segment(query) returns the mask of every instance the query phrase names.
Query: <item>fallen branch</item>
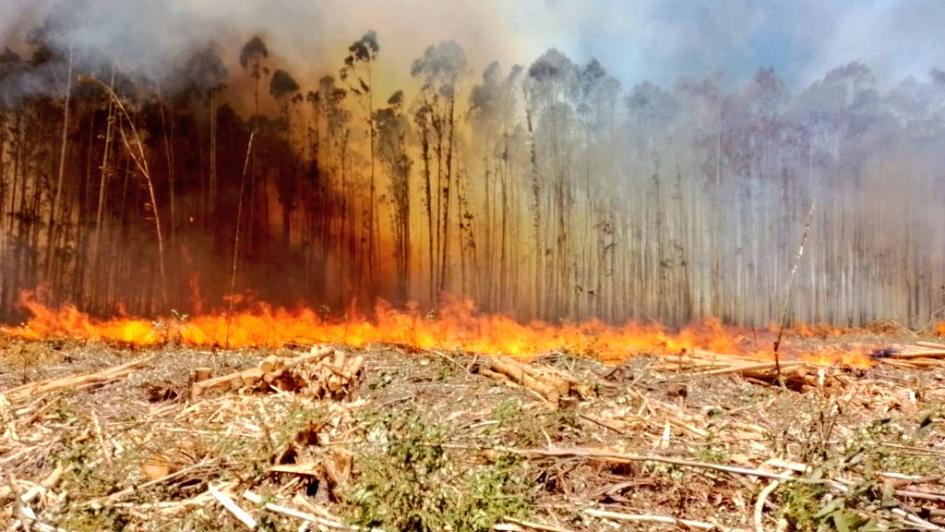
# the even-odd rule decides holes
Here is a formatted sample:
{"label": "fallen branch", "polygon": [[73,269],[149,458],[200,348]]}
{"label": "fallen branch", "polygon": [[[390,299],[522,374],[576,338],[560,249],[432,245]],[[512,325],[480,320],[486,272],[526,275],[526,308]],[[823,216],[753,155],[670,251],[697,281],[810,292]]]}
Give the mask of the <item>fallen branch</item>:
{"label": "fallen branch", "polygon": [[586,514],[595,517],[609,519],[626,522],[649,523],[659,523],[705,530],[712,530],[718,528],[714,524],[706,522],[689,519],[677,518],[671,516],[654,514],[630,514],[589,508],[582,511]]}
{"label": "fallen branch", "polygon": [[791,480],[792,477],[764,470],[731,465],[719,464],[667,457],[650,455],[639,455],[627,454],[592,448],[533,449],[496,448],[498,450],[530,458],[550,457],[555,458],[581,458],[609,462],[625,463],[638,462],[655,462],[681,466],[715,470],[735,474],[780,480]]}
{"label": "fallen branch", "polygon": [[295,509],[269,502],[264,503],[263,497],[249,490],[242,494],[243,498],[257,505],[262,505],[264,509],[276,513],[289,517],[317,524],[331,528],[347,530],[358,530],[358,528],[346,525],[337,520],[329,519],[305,512],[300,511]]}
{"label": "fallen branch", "polygon": [[228,496],[211,485],[207,491],[226,509],[237,519],[250,529],[255,529],[257,522],[251,515],[240,507]]}
{"label": "fallen branch", "polygon": [[555,405],[559,405],[562,400],[570,396],[580,395],[575,384],[577,381],[571,376],[555,368],[547,366],[525,364],[509,357],[483,357],[475,367],[480,374],[495,378],[503,378],[528,390],[535,393]]}
{"label": "fallen branch", "polygon": [[142,491],[146,489],[181,477],[187,474],[211,465],[220,460],[220,458],[216,458],[211,460],[207,460],[182,469],[159,478],[134,486],[129,487],[107,496],[94,499],[87,501],[84,505],[90,507],[97,507],[116,502],[126,497]]}
{"label": "fallen branch", "polygon": [[776,480],[772,480],[760,492],[754,508],[754,524],[756,532],[764,532],[765,530],[763,520],[764,507],[768,498],[780,485],[780,481]]}
{"label": "fallen branch", "polygon": [[[704,371],[699,372],[694,374],[699,376],[719,375],[735,373],[739,373],[751,376],[755,376],[768,370],[776,370],[778,366],[777,362],[763,362],[751,364],[737,365]],[[792,368],[805,367],[806,363],[798,361],[780,362],[781,372]]]}
{"label": "fallen branch", "polygon": [[533,522],[505,516],[504,521],[530,529],[551,532],[572,532],[568,529],[567,529],[551,525],[547,525],[540,523]]}
{"label": "fallen branch", "polygon": [[153,357],[148,357],[117,366],[95,372],[79,375],[73,375],[35,382],[8,389],[0,392],[0,396],[5,396],[13,403],[33,398],[40,394],[66,389],[75,390],[119,379],[131,374],[136,369],[149,361]]}

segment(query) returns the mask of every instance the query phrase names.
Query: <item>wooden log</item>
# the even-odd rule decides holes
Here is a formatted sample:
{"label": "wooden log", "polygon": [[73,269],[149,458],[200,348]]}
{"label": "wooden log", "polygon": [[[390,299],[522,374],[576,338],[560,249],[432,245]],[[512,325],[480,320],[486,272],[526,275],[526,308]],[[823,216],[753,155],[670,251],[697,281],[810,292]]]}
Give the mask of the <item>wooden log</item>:
{"label": "wooden log", "polygon": [[331,375],[328,380],[326,384],[328,389],[332,392],[336,392],[340,390],[342,386],[341,378],[337,375]]}
{"label": "wooden log", "polygon": [[253,368],[240,373],[242,384],[245,387],[250,387],[254,386],[258,383],[263,380],[264,371],[258,368]]}
{"label": "wooden log", "polygon": [[364,356],[359,355],[350,359],[344,371],[345,375],[350,379],[354,379],[361,370],[363,366]]}
{"label": "wooden log", "polygon": [[531,390],[552,403],[557,404],[561,398],[562,394],[557,386],[558,382],[549,382],[545,379],[536,377],[532,372],[525,370],[524,364],[507,357],[486,357],[482,362],[490,370],[503,375],[513,382]]}
{"label": "wooden log", "polygon": [[[758,362],[760,363],[746,364],[743,363],[717,369],[698,372],[696,375],[706,376],[709,375],[718,375],[734,373],[739,373],[745,375],[751,374],[755,375],[777,369],[778,365],[774,362]],[[787,362],[781,362],[780,366],[782,373],[793,368],[804,367],[806,363],[798,361],[791,361]]]}
{"label": "wooden log", "polygon": [[269,355],[260,363],[259,367],[262,371],[266,373],[270,373],[274,371],[277,367],[279,361],[278,357],[273,355]]}
{"label": "wooden log", "polygon": [[[520,364],[523,371],[530,376],[551,386],[555,389],[559,396],[566,395],[571,391],[571,383],[556,374],[550,366],[541,366],[537,367],[527,364]],[[518,363],[508,358],[506,361]]]}
{"label": "wooden log", "polygon": [[[268,374],[274,375],[266,380],[267,373],[261,367],[257,367],[194,383],[191,389],[191,398],[197,398],[209,390],[226,391],[232,389],[237,389],[242,386],[251,386],[261,382],[271,384],[282,376],[283,368]],[[305,364],[318,362],[332,354],[334,350],[328,347],[313,347],[309,353],[285,361],[284,365],[285,369],[293,368]],[[292,386],[292,390],[298,386]],[[279,364],[275,362],[274,367]]]}
{"label": "wooden log", "polygon": [[204,381],[210,379],[212,375],[212,369],[208,367],[198,367],[193,370],[193,382],[199,382]]}
{"label": "wooden log", "polygon": [[338,369],[342,369],[345,365],[346,356],[345,352],[341,351],[336,351],[332,363],[333,366]]}
{"label": "wooden log", "polygon": [[910,350],[896,352],[889,355],[889,358],[901,359],[916,358],[945,358],[945,350],[935,349],[908,349]]}
{"label": "wooden log", "polygon": [[918,341],[915,345],[931,348],[945,350],[945,344],[941,343],[932,342],[924,341]]}
{"label": "wooden log", "polygon": [[330,347],[313,347],[309,353],[301,356],[292,358],[285,361],[284,367],[289,368],[297,366],[302,364],[306,364],[321,360],[334,353],[334,349]]}

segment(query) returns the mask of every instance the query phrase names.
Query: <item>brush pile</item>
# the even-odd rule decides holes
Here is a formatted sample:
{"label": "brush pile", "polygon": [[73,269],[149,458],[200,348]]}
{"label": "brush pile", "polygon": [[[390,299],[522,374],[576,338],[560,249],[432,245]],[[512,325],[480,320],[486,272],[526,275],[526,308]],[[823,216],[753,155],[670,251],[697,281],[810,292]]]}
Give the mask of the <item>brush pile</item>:
{"label": "brush pile", "polygon": [[298,393],[313,398],[329,398],[338,399],[348,396],[357,385],[362,370],[363,356],[348,357],[345,352],[325,347],[313,347],[309,353],[290,358],[268,355],[257,367],[214,378],[208,378],[209,368],[196,368],[192,375],[194,382],[191,389],[191,398],[197,398],[212,391],[223,392],[230,390],[265,392],[289,392]]}

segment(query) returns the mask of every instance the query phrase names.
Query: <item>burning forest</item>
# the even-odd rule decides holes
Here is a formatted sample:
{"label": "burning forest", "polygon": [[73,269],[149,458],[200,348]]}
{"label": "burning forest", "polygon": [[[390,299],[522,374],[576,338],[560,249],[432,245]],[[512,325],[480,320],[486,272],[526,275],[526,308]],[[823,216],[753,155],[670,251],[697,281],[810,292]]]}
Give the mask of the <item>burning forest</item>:
{"label": "burning forest", "polygon": [[[548,0],[506,6],[496,2],[287,2],[274,6],[207,1],[11,0],[0,21],[0,498],[4,525],[25,530],[264,528],[278,530],[576,530],[662,528],[734,530],[941,529],[945,526],[945,151],[945,72],[936,38],[945,10],[921,3],[858,8],[833,2],[780,9],[707,3],[675,10],[649,2],[590,1],[585,9]],[[862,32],[867,28],[913,49],[910,61],[895,62]]]}

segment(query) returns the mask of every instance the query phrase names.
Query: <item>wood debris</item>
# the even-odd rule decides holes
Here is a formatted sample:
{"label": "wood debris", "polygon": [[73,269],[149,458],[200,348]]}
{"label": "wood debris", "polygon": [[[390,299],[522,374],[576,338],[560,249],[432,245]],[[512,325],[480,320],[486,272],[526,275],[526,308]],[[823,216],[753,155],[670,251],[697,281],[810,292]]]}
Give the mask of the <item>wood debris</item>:
{"label": "wood debris", "polygon": [[549,365],[524,363],[509,357],[498,357],[483,357],[473,369],[480,374],[518,385],[536,394],[554,405],[572,402],[588,392],[582,391],[578,381],[572,376],[561,370]]}
{"label": "wood debris", "polygon": [[93,386],[99,385],[126,377],[148,362],[152,357],[147,357],[124,364],[90,373],[50,379],[26,384],[1,391],[0,396],[6,397],[12,403],[22,402],[42,394],[63,390],[78,391]]}
{"label": "wood debris", "polygon": [[191,390],[191,398],[198,398],[211,391],[223,392],[231,390],[292,392],[318,398],[338,398],[346,396],[357,384],[363,365],[363,356],[348,357],[345,352],[327,347],[313,347],[309,353],[292,358],[286,358],[270,355],[260,362],[257,367],[214,378],[200,379],[193,383]]}
{"label": "wood debris", "polygon": [[[115,516],[134,527],[173,528],[180,523],[252,528],[272,523],[277,530],[362,530],[353,494],[400,485],[406,500],[438,490],[474,509],[508,479],[522,479],[522,491],[497,497],[522,497],[523,513],[497,513],[489,525],[493,530],[570,532],[655,526],[685,529],[772,530],[797,526],[792,507],[809,486],[816,488],[811,515],[833,499],[872,516],[881,527],[931,530],[945,525],[945,445],[941,436],[945,420],[933,406],[945,402],[945,375],[939,365],[915,366],[915,362],[938,363],[940,345],[893,344],[893,356],[877,357],[875,367],[863,372],[784,359],[780,377],[794,393],[776,386],[777,370],[770,361],[706,352],[636,359],[616,368],[588,358],[557,354],[537,360],[444,353],[346,352],[323,346],[301,352],[230,352],[222,361],[219,353],[191,351],[179,362],[173,349],[163,350],[161,364],[115,359],[112,368],[101,370],[103,348],[88,353],[96,372],[61,364],[34,384],[10,386],[0,415],[0,466],[12,474],[0,484],[1,525],[42,530],[70,529],[83,519]],[[439,465],[414,465],[425,456],[416,450],[430,450]],[[175,387],[177,394],[151,394],[147,386]],[[112,529],[116,522],[94,521],[90,528]],[[466,484],[460,479],[483,479],[484,484]],[[370,470],[388,472],[369,480]]]}

